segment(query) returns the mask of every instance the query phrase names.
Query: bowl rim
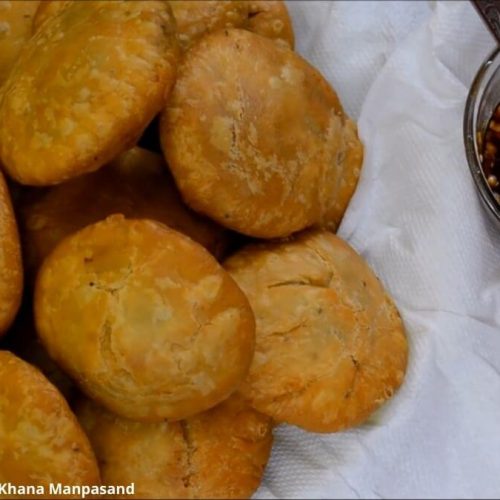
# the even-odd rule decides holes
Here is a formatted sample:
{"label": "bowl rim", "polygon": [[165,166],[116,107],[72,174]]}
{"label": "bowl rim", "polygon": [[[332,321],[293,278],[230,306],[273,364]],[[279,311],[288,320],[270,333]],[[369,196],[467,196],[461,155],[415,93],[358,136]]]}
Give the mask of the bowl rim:
{"label": "bowl rim", "polygon": [[482,200],[494,217],[500,221],[500,204],[497,202],[484,174],[477,145],[477,140],[474,131],[474,114],[477,101],[480,88],[486,74],[490,66],[500,55],[500,47],[496,47],[489,55],[481,65],[475,76],[470,88],[465,104],[463,126],[463,134],[466,157],[470,172],[474,180]]}

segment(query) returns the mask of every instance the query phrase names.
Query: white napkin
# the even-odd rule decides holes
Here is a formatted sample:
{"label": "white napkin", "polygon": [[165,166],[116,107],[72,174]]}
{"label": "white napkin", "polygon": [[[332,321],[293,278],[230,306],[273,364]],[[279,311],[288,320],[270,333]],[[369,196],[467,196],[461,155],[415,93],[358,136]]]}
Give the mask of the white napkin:
{"label": "white napkin", "polygon": [[339,232],[365,257],[393,295],[406,324],[411,350],[407,379],[395,398],[360,428],[332,435],[313,435],[288,426],[280,426],[264,483],[256,496],[262,498],[417,498],[456,497],[497,498],[500,494],[500,230],[491,225],[477,197],[465,158],[462,136],[463,111],[469,85],[480,64],[495,45],[469,2],[289,2],[300,53],[317,66],[335,87],[348,113],[359,121],[359,131],[366,148],[362,178]]}

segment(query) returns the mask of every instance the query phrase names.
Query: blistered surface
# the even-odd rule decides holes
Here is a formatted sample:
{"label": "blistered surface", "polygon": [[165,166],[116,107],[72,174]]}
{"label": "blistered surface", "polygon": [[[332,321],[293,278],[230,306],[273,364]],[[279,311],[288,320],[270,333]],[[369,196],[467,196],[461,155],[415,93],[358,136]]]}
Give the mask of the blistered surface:
{"label": "blistered surface", "polygon": [[123,419],[109,413],[88,400],[79,405],[77,415],[93,444],[101,469],[104,484],[126,484],[135,483],[135,497],[143,498],[249,498],[259,485],[270,454],[272,442],[272,427],[270,419],[251,409],[239,398],[233,396],[213,409],[186,420],[167,423],[146,424]]}
{"label": "blistered surface", "polygon": [[169,165],[186,202],[196,210],[208,215],[224,225],[248,235],[267,238],[288,235],[293,232],[315,224],[337,225],[355,188],[361,165],[362,147],[357,137],[355,126],[344,114],[335,92],[316,70],[292,51],[246,31],[240,30],[223,30],[205,37],[186,54],[177,81],[161,123],[162,146]]}
{"label": "blistered surface", "polygon": [[61,394],[33,367],[6,351],[0,351],[0,482],[18,485],[43,485],[49,492],[49,484],[61,482],[66,485],[92,485],[100,482],[97,464],[88,440]]}
{"label": "blistered surface", "polygon": [[156,222],[145,220],[126,220],[121,216],[113,216],[64,239],[43,264],[38,278],[35,297],[35,308],[37,329],[50,354],[79,384],[86,393],[100,401],[109,409],[125,417],[148,421],[186,417],[213,406],[228,396],[246,375],[253,354],[254,342],[254,318],[246,298],[229,276],[205,249],[188,238]]}
{"label": "blistered surface", "polygon": [[291,423],[315,432],[333,432],[360,423],[393,394],[403,380],[407,361],[407,343],[402,322],[393,303],[374,274],[360,256],[342,240],[328,232],[309,232],[288,243],[264,244],[242,250],[226,262],[226,268],[247,295],[256,317],[257,329],[256,351],[249,375],[240,390],[255,408],[271,416],[279,422]]}
{"label": "blistered surface", "polygon": [[174,80],[178,52],[173,18],[168,3],[156,0],[138,2],[116,1],[112,2],[92,1],[73,2],[58,14],[45,22],[25,46],[5,84],[3,100],[0,105],[0,155],[8,174],[23,184],[42,185],[55,184],[80,174],[97,169],[120,153],[133,145],[142,131],[164,104],[167,93]]}

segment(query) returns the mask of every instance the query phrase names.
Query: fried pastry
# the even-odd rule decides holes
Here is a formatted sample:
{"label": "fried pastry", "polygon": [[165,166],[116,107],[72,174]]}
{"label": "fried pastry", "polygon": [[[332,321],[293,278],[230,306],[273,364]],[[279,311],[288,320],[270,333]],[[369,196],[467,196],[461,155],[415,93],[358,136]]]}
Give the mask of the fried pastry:
{"label": "fried pastry", "polygon": [[291,48],[294,48],[294,36],[292,24],[285,3],[281,1],[209,0],[179,0],[172,3],[172,7],[177,24],[179,43],[185,51],[206,34],[222,29],[231,28],[243,28],[274,40]]}
{"label": "fried pastry", "polygon": [[24,1],[12,0],[0,0],[0,87],[4,83],[23,46],[31,36],[32,30],[33,19],[41,1],[28,0]]}
{"label": "fried pastry", "polygon": [[35,318],[37,330],[51,357],[78,383],[82,390],[112,411],[124,417],[144,421],[185,418],[212,407],[229,396],[246,375],[253,355],[255,331],[254,318],[246,298],[230,277],[205,249],[187,237],[157,222],[146,220],[128,220],[119,214],[82,230],[64,239],[44,262],[38,275],[35,293]]}
{"label": "fried pastry", "polygon": [[294,241],[250,246],[228,259],[225,266],[248,297],[256,318],[256,351],[249,375],[241,387],[241,393],[255,409],[270,416],[278,422],[286,422],[314,432],[333,432],[359,424],[392,395],[402,382],[407,364],[407,343],[403,325],[395,305],[367,264],[348,244],[329,232],[314,231],[300,235]]}
{"label": "fried pastry", "polygon": [[[294,45],[294,35],[292,23],[284,1],[280,0],[257,1],[235,0],[174,0],[171,4],[177,23],[178,39],[180,46],[185,50],[206,34],[224,28],[243,28],[276,41],[293,49]],[[44,0],[37,9],[34,21],[34,31],[37,31],[43,22],[63,10],[73,0]]]}
{"label": "fried pastry", "polygon": [[187,499],[194,498],[250,498],[260,483],[270,454],[272,443],[272,426],[269,418],[253,410],[239,398],[232,397],[213,409],[188,419],[177,422],[145,423],[135,422],[113,415],[89,400],[84,401],[76,408],[77,415],[95,450],[104,484],[117,485],[135,484],[135,498]]}
{"label": "fried pastry", "polygon": [[320,73],[294,52],[246,30],[224,30],[208,35],[187,52],[180,67],[177,81],[161,121],[160,132],[163,151],[185,202],[195,210],[208,216],[225,226],[247,235],[262,238],[283,237],[309,226],[324,224],[333,227],[337,225],[355,188],[361,165],[362,147],[357,137],[355,125],[347,118],[335,93]]}
{"label": "fried pastry", "polygon": [[247,1],[248,7],[248,14],[246,22],[243,26],[247,30],[273,40],[282,45],[291,49],[294,49],[294,33],[292,24],[285,2],[281,0],[253,0]]}
{"label": "fried pastry", "polygon": [[11,324],[19,308],[21,300],[23,284],[23,271],[21,257],[21,252],[17,227],[8,189],[4,177],[0,171],[0,337],[4,334]]}
{"label": "fried pastry", "polygon": [[248,7],[245,1],[237,0],[226,1],[224,0],[179,0],[171,3],[174,16],[177,24],[178,38],[179,43],[183,50],[187,50],[192,44],[206,34],[219,29],[236,27],[240,27],[246,22],[248,13]]}
{"label": "fried pastry", "polygon": [[29,275],[33,277],[44,259],[53,249],[61,239],[86,226],[104,219],[115,213],[120,213],[130,218],[146,218],[159,221],[178,231],[187,235],[204,246],[217,257],[221,256],[225,248],[227,240],[227,232],[207,219],[202,218],[185,207],[161,156],[137,147],[122,154],[109,165],[95,172],[78,177],[60,185],[49,188],[42,193],[27,192],[19,204],[20,224],[23,243],[25,262]]}
{"label": "fried pastry", "polygon": [[178,49],[175,34],[175,23],[168,3],[160,0],[103,2],[91,0],[71,3],[57,15],[44,22],[37,33],[26,43],[4,86],[4,96],[0,106],[0,156],[8,174],[23,185],[50,185],[59,183],[81,174],[96,170],[133,145],[147,125],[162,108],[175,77]]}
{"label": "fried pastry", "polygon": [[33,21],[33,32],[38,31],[43,23],[48,19],[52,18],[60,12],[70,4],[72,0],[42,0],[35,13]]}
{"label": "fried pastry", "polygon": [[0,483],[10,483],[17,485],[43,486],[49,493],[49,484],[61,483],[72,486],[81,485],[98,485],[100,481],[97,463],[88,439],[62,396],[39,371],[7,351],[0,351]]}

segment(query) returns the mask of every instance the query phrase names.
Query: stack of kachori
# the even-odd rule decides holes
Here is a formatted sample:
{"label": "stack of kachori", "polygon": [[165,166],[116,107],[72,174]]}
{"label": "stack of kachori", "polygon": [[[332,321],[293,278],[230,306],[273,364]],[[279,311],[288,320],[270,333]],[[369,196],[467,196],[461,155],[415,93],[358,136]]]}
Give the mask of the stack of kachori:
{"label": "stack of kachori", "polygon": [[338,96],[321,72],[295,52],[292,22],[283,1],[76,0],[15,2],[0,0],[0,229],[0,456],[0,483],[9,483],[19,497],[30,497],[23,487],[43,488],[47,497],[61,497],[50,486],[59,484],[68,497],[159,498],[250,498],[260,485],[271,453],[274,427],[283,423],[318,433],[338,432],[363,423],[398,390],[405,376],[408,352],[404,326],[393,299],[361,256],[335,233],[353,194],[361,172],[363,151],[355,123],[345,113]]}

